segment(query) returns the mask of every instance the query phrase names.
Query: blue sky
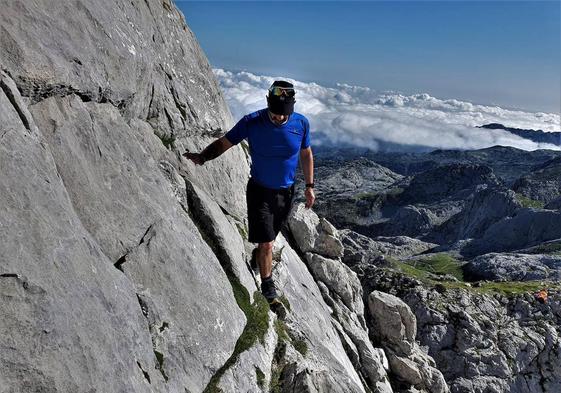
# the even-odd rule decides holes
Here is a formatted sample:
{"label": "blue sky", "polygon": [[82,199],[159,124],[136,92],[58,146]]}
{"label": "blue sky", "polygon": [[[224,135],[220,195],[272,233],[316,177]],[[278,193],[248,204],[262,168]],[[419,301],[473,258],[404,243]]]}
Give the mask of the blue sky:
{"label": "blue sky", "polygon": [[561,58],[560,1],[534,2],[508,1],[494,2],[360,1],[308,1],[302,2],[256,1],[176,1],[213,67],[235,70],[246,70],[257,74],[280,75],[308,82],[316,82],[329,86],[338,82],[366,86],[379,90],[394,90],[406,93],[427,93],[440,98],[455,98],[483,104],[492,104],[506,107],[559,113],[561,104]]}

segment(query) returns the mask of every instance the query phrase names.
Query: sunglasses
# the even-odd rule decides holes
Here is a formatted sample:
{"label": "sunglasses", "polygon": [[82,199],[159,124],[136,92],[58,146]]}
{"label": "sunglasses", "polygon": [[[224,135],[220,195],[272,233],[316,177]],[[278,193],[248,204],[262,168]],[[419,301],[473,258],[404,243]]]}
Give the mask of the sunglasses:
{"label": "sunglasses", "polygon": [[290,87],[291,88],[287,87],[271,86],[268,90],[271,95],[276,96],[280,96],[278,97],[285,95],[285,96],[294,97],[295,93],[294,88]]}

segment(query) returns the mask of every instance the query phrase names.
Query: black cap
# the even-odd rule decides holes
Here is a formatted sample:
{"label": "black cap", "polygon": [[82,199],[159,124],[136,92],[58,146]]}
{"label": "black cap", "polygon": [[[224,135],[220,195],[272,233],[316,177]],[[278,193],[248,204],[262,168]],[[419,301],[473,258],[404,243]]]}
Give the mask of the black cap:
{"label": "black cap", "polygon": [[[267,98],[268,108],[273,114],[280,115],[291,115],[294,111],[294,104],[296,101],[294,96],[290,96],[284,95],[280,96],[276,96],[268,94]],[[292,83],[285,81],[280,80],[274,82],[271,87],[275,86],[288,88],[292,88],[294,87]]]}
{"label": "black cap", "polygon": [[278,81],[274,81],[271,87],[275,86],[287,88],[294,88],[293,84],[287,81],[279,80]]}

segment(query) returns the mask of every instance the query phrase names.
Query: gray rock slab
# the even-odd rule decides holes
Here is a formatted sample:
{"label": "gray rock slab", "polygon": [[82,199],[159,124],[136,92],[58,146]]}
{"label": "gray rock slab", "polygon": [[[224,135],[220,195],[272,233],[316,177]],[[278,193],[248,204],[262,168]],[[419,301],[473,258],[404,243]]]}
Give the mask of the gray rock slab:
{"label": "gray rock slab", "polygon": [[155,350],[162,354],[162,369],[167,377],[170,389],[179,389],[185,386],[191,391],[202,391],[212,376],[230,356],[246,322],[246,318],[235,302],[231,285],[212,250],[205,242],[195,226],[186,215],[183,219],[163,219],[152,226],[141,243],[127,254],[120,267],[134,284],[145,307],[145,312],[151,331]]}
{"label": "gray rock slab", "polygon": [[437,241],[441,243],[448,243],[464,239],[481,237],[491,225],[506,217],[512,216],[522,205],[517,199],[515,193],[511,190],[501,187],[491,187],[486,184],[477,186],[474,194],[470,196],[462,211],[455,215],[449,220],[436,229],[431,235]]}
{"label": "gray rock slab", "polygon": [[347,308],[360,316],[364,315],[364,305],[362,299],[362,288],[359,280],[355,272],[338,260],[329,259],[317,254],[307,252],[305,256],[307,264],[316,280],[323,282],[328,288],[339,296]]}
{"label": "gray rock slab", "polygon": [[425,353],[419,346],[415,340],[417,331],[416,318],[409,306],[396,296],[378,291],[374,291],[368,297],[370,322],[372,322],[372,334],[384,348],[388,358],[391,372],[396,375],[402,381],[422,391],[441,393],[449,392],[448,386],[441,372],[436,368],[436,364],[432,357]]}
{"label": "gray rock slab", "polygon": [[287,298],[291,309],[287,316],[287,323],[293,331],[298,332],[309,348],[306,358],[300,360],[295,370],[290,373],[294,378],[308,380],[309,389],[319,384],[324,389],[318,391],[349,392],[364,392],[363,386],[357,373],[347,355],[337,332],[331,322],[330,309],[325,303],[317,285],[304,263],[286,241],[281,234],[277,239],[278,246],[283,248],[280,262],[275,265],[273,275],[280,291]]}
{"label": "gray rock slab", "polygon": [[240,282],[247,289],[251,300],[254,292],[258,289],[249,267],[246,263],[246,254],[244,245],[244,241],[238,230],[231,222],[223,212],[218,204],[207,194],[188,179],[185,179],[191,210],[191,214],[195,216],[201,230],[206,232],[207,236],[212,239],[213,246],[223,267],[234,274]]}
{"label": "gray rock slab", "polygon": [[155,350],[162,355],[161,370],[173,387],[187,386],[194,391],[202,390],[214,373],[230,355],[245,322],[245,317],[234,300],[231,286],[215,255],[187,214],[177,196],[178,190],[168,176],[173,169],[161,167],[138,141],[134,132],[124,121],[118,110],[110,104],[84,103],[76,95],[62,98],[52,97],[32,106],[34,118],[53,127],[45,131],[60,175],[70,196],[72,207],[86,228],[99,243],[102,249],[132,280],[149,317],[149,324]]}
{"label": "gray rock slab", "polygon": [[524,254],[514,253],[491,253],[479,256],[467,263],[463,268],[466,275],[470,280],[487,280],[510,281],[549,280],[557,280],[561,279],[561,255]]}
{"label": "gray rock slab", "polygon": [[275,324],[276,316],[271,311],[269,314],[269,328],[262,342],[258,341],[249,349],[241,353],[237,361],[224,374],[221,378],[218,387],[224,392],[239,393],[237,392],[258,393],[270,392],[271,383],[273,359],[278,341],[278,336],[275,330]]}
{"label": "gray rock slab", "polygon": [[416,321],[415,316],[407,305],[397,297],[380,291],[373,291],[368,298],[368,304],[371,318],[376,328],[373,334],[379,336],[382,341],[386,342],[391,346],[399,347],[401,351],[406,353],[411,351],[414,343],[416,332]]}
{"label": "gray rock slab", "polygon": [[393,237],[381,236],[374,238],[368,237],[348,229],[338,230],[344,247],[344,254],[343,261],[350,266],[367,264],[372,263],[376,264],[381,255],[397,258],[404,258],[425,252],[437,246],[437,244],[425,242],[417,239],[405,236],[397,236]]}
{"label": "gray rock slab", "polygon": [[99,390],[107,392],[163,392],[163,379],[157,370],[148,326],[136,298],[134,285],[123,274],[113,267],[113,263],[83,225],[73,209],[71,199],[56,168],[56,163],[45,142],[24,125],[16,109],[0,89],[0,113],[2,120],[0,127],[0,237],[2,241],[0,257],[0,378],[3,387],[15,392],[41,391],[46,392],[88,391]]}
{"label": "gray rock slab", "polygon": [[493,252],[502,252],[520,249],[532,246],[550,240],[561,238],[561,211],[541,209],[525,208],[519,210],[511,217],[507,217],[490,226],[484,233],[480,239],[476,239],[468,244],[461,250],[462,254],[472,256]]}
{"label": "gray rock slab", "polygon": [[337,258],[343,256],[343,247],[336,229],[325,219],[320,217],[311,209],[306,209],[303,203],[296,203],[289,214],[288,221],[291,230],[301,252],[313,252],[328,257]]}

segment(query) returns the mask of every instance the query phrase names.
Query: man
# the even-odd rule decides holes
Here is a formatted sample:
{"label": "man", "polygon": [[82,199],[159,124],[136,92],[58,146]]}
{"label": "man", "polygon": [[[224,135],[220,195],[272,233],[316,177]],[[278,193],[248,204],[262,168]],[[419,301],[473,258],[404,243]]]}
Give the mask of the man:
{"label": "man", "polygon": [[226,134],[212,143],[200,153],[183,153],[186,157],[198,165],[202,165],[207,161],[214,159],[231,147],[247,138],[252,162],[250,176],[246,190],[246,194],[248,213],[249,241],[258,244],[252,255],[259,267],[261,279],[261,291],[271,305],[278,303],[278,296],[272,277],[272,253],[274,241],[287,217],[291,207],[294,193],[294,179],[299,156],[306,183],[305,195],[307,208],[311,208],[315,200],[313,178],[313,157],[310,145],[309,121],[301,114],[294,112],[295,92],[293,85],[285,81],[275,81],[268,90],[267,107],[245,116]]}

